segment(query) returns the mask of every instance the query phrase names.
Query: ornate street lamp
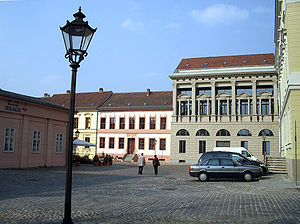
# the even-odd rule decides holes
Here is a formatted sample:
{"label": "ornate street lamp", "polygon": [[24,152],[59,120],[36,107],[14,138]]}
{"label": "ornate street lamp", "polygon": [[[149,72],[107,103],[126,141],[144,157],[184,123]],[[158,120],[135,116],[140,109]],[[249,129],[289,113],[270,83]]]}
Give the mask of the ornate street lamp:
{"label": "ornate street lamp", "polygon": [[97,30],[90,27],[87,22],[83,21],[85,15],[81,12],[81,8],[80,6],[77,13],[72,15],[76,18],[71,22],[67,21],[67,23],[64,27],[60,27],[63,37],[66,50],[65,58],[69,60],[72,71],[71,89],[69,119],[68,124],[67,153],[66,176],[65,199],[65,205],[64,218],[62,223],[72,223],[71,212],[71,202],[72,180],[72,163],[73,141],[73,132],[74,112],[75,102],[76,80],[77,69],[80,67],[80,63],[87,55],[87,50],[94,34]]}
{"label": "ornate street lamp", "polygon": [[80,134],[79,130],[77,129],[75,133],[75,138],[78,139],[79,138],[79,134]]}

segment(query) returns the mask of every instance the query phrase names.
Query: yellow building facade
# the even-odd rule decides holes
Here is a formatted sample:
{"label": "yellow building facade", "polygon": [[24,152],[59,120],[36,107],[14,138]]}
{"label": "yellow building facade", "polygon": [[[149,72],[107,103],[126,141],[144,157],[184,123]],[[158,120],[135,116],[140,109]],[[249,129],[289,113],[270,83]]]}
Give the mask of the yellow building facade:
{"label": "yellow building facade", "polygon": [[286,157],[288,174],[289,178],[294,181],[296,185],[300,185],[300,102],[300,0],[276,0],[275,23],[275,34],[276,56],[276,65],[279,77],[279,107],[280,129],[280,150],[281,156]]}

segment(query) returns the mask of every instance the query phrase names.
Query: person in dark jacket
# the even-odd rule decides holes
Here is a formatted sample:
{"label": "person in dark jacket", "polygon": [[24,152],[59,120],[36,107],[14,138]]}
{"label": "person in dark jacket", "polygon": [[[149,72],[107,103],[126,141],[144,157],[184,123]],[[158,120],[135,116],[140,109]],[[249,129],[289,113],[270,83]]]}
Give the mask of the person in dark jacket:
{"label": "person in dark jacket", "polygon": [[159,174],[158,173],[158,167],[160,164],[160,163],[156,155],[154,155],[153,164],[155,175]]}

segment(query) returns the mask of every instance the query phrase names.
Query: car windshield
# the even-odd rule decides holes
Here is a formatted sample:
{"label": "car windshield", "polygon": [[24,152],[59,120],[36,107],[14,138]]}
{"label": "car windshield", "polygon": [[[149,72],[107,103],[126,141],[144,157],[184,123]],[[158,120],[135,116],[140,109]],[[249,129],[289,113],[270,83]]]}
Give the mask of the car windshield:
{"label": "car windshield", "polygon": [[237,165],[237,166],[241,166],[242,164],[237,161],[233,160],[233,163]]}

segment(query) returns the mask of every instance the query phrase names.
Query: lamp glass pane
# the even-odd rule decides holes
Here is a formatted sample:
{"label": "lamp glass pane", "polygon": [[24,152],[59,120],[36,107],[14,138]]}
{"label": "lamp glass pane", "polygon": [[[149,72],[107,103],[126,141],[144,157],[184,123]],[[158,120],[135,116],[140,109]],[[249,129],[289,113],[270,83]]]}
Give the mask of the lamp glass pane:
{"label": "lamp glass pane", "polygon": [[88,28],[86,28],[85,33],[85,38],[83,40],[82,50],[86,51],[89,45],[94,32]]}
{"label": "lamp glass pane", "polygon": [[82,39],[84,35],[84,33],[85,27],[83,26],[70,26],[69,32],[70,30],[69,34],[71,37],[71,48],[74,50],[80,50],[81,48]]}
{"label": "lamp glass pane", "polygon": [[62,32],[65,45],[67,52],[70,48],[70,43],[69,34],[67,32],[63,31]]}

